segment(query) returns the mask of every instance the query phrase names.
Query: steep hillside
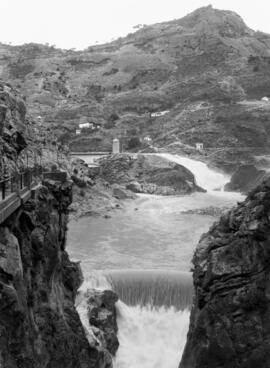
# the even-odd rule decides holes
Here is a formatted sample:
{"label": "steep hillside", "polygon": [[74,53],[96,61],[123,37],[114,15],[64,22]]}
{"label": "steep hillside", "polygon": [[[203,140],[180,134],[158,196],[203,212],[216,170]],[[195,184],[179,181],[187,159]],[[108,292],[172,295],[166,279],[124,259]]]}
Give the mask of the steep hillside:
{"label": "steep hillside", "polygon": [[[157,145],[161,147],[173,144],[193,146],[198,141],[204,143],[210,160],[215,164],[231,170],[239,160],[252,161],[253,154],[263,154],[269,152],[269,103],[261,101],[262,97],[270,95],[270,36],[266,34],[249,29],[238,15],[232,12],[217,10],[210,6],[201,8],[181,19],[149,26],[145,26],[134,33],[108,44],[90,47],[84,51],[60,50],[53,47],[31,44],[17,47],[0,44],[0,76],[5,79],[9,79],[26,97],[33,115],[40,118],[44,125],[52,126],[59,137],[72,143],[72,149],[108,149],[112,137],[122,135],[129,137],[135,135],[141,137],[150,134]],[[79,123],[94,122],[101,125],[101,129],[83,132],[83,136],[75,136],[75,130]],[[169,111],[161,116],[153,116],[154,112]]]}

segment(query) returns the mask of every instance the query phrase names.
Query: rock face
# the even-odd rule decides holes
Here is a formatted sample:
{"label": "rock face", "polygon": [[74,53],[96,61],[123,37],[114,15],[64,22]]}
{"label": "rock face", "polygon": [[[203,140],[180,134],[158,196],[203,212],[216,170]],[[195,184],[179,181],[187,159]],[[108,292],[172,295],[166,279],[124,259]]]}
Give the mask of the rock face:
{"label": "rock face", "polygon": [[30,200],[21,208],[6,220],[0,227],[0,366],[4,368],[86,368],[100,368],[111,366],[106,363],[106,350],[90,346],[74,304],[75,297],[82,280],[82,275],[78,264],[70,261],[65,249],[68,207],[71,202],[72,187],[69,181],[63,184],[59,182],[45,181],[36,193],[35,198]]}
{"label": "rock face", "polygon": [[20,153],[27,145],[25,138],[23,135],[26,129],[26,108],[25,103],[16,91],[8,85],[0,80],[0,173],[4,164],[3,159],[11,163],[12,166],[14,166],[14,162],[17,157]]}
{"label": "rock face", "polygon": [[156,155],[146,155],[140,154],[136,155],[126,154],[117,154],[101,160],[100,171],[100,176],[111,184],[115,183],[125,185],[127,189],[131,190],[137,193],[144,193],[166,195],[185,194],[189,194],[196,191],[203,191],[205,190],[196,185],[194,175],[187,169],[183,166]]}
{"label": "rock face", "polygon": [[118,332],[116,317],[116,309],[115,304],[118,300],[117,294],[110,290],[98,291],[100,290],[88,290],[86,295],[87,299],[88,311],[88,317],[90,325],[95,327],[94,332],[99,341],[101,341],[103,346],[109,351],[111,355],[115,355],[119,346],[119,342],[117,336],[117,330]]}
{"label": "rock face", "polygon": [[186,346],[179,368],[227,368],[231,367],[244,368],[268,368],[270,364],[270,293],[270,183],[269,179],[251,192],[245,201],[222,216],[218,222],[214,224],[207,234],[203,235],[198,245],[193,259],[194,269],[193,280],[194,278],[195,297],[190,319],[190,326]]}
{"label": "rock face", "polygon": [[230,182],[225,185],[225,191],[239,191],[245,194],[252,190],[261,183],[268,177],[268,174],[263,170],[259,170],[253,165],[242,165],[235,171],[231,178]]}

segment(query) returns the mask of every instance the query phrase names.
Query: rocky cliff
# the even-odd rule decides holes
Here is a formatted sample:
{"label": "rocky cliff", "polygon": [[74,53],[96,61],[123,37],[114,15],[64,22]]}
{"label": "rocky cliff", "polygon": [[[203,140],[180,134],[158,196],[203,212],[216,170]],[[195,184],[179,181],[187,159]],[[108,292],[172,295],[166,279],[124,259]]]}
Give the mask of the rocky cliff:
{"label": "rocky cliff", "polygon": [[[158,147],[170,147],[180,143],[193,148],[196,142],[203,142],[206,149],[206,159],[231,172],[240,161],[252,163],[254,156],[269,153],[270,111],[269,102],[261,101],[262,97],[270,95],[269,87],[270,75],[270,35],[251,30],[238,15],[232,12],[214,9],[210,6],[201,8],[183,18],[143,27],[136,32],[107,44],[94,46],[82,51],[60,50],[53,47],[34,44],[14,46],[0,44],[0,77],[11,81],[26,96],[28,105],[33,116],[40,117],[42,125],[53,127],[55,133],[62,139],[70,142],[72,149],[106,151],[111,147],[111,141],[114,136],[124,135],[128,139],[135,136],[140,138],[150,135]],[[99,124],[101,129],[85,129],[80,136],[76,136],[75,130],[79,123],[87,122]],[[164,115],[154,114],[166,111]]]}
{"label": "rocky cliff", "polygon": [[[4,368],[87,368],[110,368],[112,364],[111,355],[100,344],[96,344],[89,340],[75,308],[75,298],[79,287],[82,282],[82,275],[78,264],[70,261],[65,246],[69,206],[72,200],[72,182],[43,180],[42,184],[31,191],[32,197],[26,202],[21,201],[21,205],[0,225],[0,366]],[[34,156],[25,157],[23,153],[28,147],[31,152],[40,150],[39,142],[45,138],[41,133],[45,131],[39,127],[37,135],[37,125],[26,112],[26,105],[18,92],[9,85],[0,81],[0,180],[15,173],[29,164],[32,168]],[[0,212],[11,201],[10,182],[7,181],[5,202],[2,197],[2,186],[0,193]],[[52,141],[50,137],[41,148],[53,153],[57,150],[57,144],[47,148]],[[13,189],[13,197],[18,204],[19,191]],[[51,161],[44,156],[45,166]],[[41,181],[41,176],[35,180]]]}
{"label": "rocky cliff", "polygon": [[13,167],[15,167],[15,162],[18,156],[27,145],[26,138],[25,138],[28,122],[26,120],[26,108],[24,100],[21,97],[10,85],[3,83],[0,79],[0,172],[4,169],[4,165],[8,163]]}
{"label": "rocky cliff", "polygon": [[222,216],[211,228],[208,233],[202,236],[195,252],[193,260],[194,270],[193,274],[195,293],[195,297],[190,320],[190,326],[186,346],[179,368],[223,368],[227,367],[248,368],[267,368],[270,364],[270,357],[269,353],[270,345],[270,298],[269,294],[270,282],[270,216],[270,181],[269,179],[250,193],[246,200]]}
{"label": "rocky cliff", "polygon": [[70,261],[65,249],[68,207],[71,202],[71,184],[47,181],[36,191],[35,198],[29,201],[0,226],[0,293],[1,297],[0,316],[0,365],[4,368],[41,368],[110,367],[111,361],[106,351],[100,347],[90,346],[77,312],[74,305],[77,290],[83,280],[78,264]]}

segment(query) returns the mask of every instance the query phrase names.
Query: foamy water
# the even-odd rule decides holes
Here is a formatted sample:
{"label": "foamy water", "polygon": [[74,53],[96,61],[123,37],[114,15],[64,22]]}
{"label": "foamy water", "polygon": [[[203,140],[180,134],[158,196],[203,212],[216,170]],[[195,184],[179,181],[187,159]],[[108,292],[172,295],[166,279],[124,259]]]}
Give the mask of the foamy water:
{"label": "foamy water", "polygon": [[166,158],[169,160],[177,163],[184,166],[192,172],[195,176],[197,184],[207,190],[211,190],[220,189],[230,180],[229,176],[223,173],[218,172],[209,168],[205,163],[181,156],[167,153],[162,153],[157,155]]}
{"label": "foamy water", "polygon": [[[164,157],[185,166],[195,175],[197,184],[207,189],[208,193],[195,193],[189,196],[166,197],[142,195],[123,210],[113,213],[111,218],[84,218],[69,224],[68,249],[71,258],[80,259],[85,279],[78,302],[78,309],[82,321],[89,330],[86,307],[83,292],[89,288],[114,289],[122,299],[117,303],[118,336],[121,345],[114,360],[114,368],[177,368],[184,348],[189,321],[189,311],[192,298],[192,285],[190,275],[186,272],[190,270],[192,255],[202,233],[206,232],[216,218],[208,216],[181,213],[184,211],[212,206],[219,207],[231,207],[243,198],[240,194],[215,191],[216,187],[220,189],[230,180],[227,176],[209,169],[205,164],[188,158],[169,154],[159,154]],[[90,331],[88,339],[94,339]]]}
{"label": "foamy water", "polygon": [[117,320],[119,331],[118,335],[120,346],[115,361],[115,368],[177,368],[181,358],[185,343],[189,324],[189,310],[176,311],[174,308],[162,308],[152,309],[148,307],[143,307],[137,306],[129,307],[120,301],[117,306],[118,319]]}
{"label": "foamy water", "polygon": [[113,270],[94,272],[85,281],[80,290],[80,294],[77,300],[77,307],[81,320],[88,331],[88,338],[91,343],[95,338],[88,323],[87,314],[87,305],[83,295],[86,290],[94,288],[100,290],[111,289],[117,292],[120,298],[116,305],[117,314],[118,336],[120,346],[114,360],[114,368],[176,368],[180,360],[185,343],[189,322],[189,312],[192,300],[192,283],[191,274],[178,272],[152,270],[144,271],[136,271],[122,270],[118,272]]}

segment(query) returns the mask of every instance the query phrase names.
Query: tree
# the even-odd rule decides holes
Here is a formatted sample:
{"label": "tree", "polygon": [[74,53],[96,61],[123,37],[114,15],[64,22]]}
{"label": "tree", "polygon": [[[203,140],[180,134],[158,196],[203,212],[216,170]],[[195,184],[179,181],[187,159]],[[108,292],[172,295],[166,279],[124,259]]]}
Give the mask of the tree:
{"label": "tree", "polygon": [[141,146],[141,144],[140,139],[136,136],[131,138],[130,138],[128,142],[127,148],[129,149],[133,149]]}

